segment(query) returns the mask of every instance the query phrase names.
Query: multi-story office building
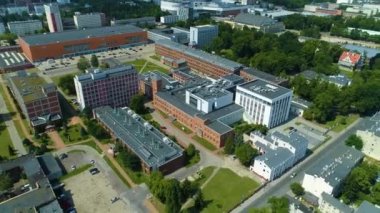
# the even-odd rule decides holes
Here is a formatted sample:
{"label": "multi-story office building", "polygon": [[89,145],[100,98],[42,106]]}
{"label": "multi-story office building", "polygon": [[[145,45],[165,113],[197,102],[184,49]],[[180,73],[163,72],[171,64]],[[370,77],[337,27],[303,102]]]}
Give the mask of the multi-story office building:
{"label": "multi-story office building", "polygon": [[9,85],[10,89],[20,108],[22,112],[29,121],[32,127],[37,131],[44,131],[46,127],[50,127],[61,120],[62,114],[58,96],[57,90],[54,84],[44,82],[44,80],[36,74],[29,74],[24,71],[20,71],[15,74],[9,77]]}
{"label": "multi-story office building", "polygon": [[288,169],[294,165],[299,161],[305,156],[308,145],[308,140],[296,132],[291,132],[287,135],[275,131],[269,135],[265,136],[258,132],[252,132],[250,135],[250,139],[255,147],[263,154],[255,158],[254,163],[250,166],[250,170],[254,172],[265,179],[270,181],[280,176]]}
{"label": "multi-story office building", "polygon": [[260,79],[252,81],[237,86],[235,103],[241,105],[245,110],[245,119],[250,123],[261,124],[267,126],[268,128],[272,128],[284,122],[288,119],[292,97],[292,91],[288,89],[281,86],[275,85]]}
{"label": "multi-story office building", "polygon": [[166,16],[161,16],[160,18],[160,22],[164,24],[169,24],[177,22],[179,19],[180,18],[176,15],[164,15]]}
{"label": "multi-story office building", "polygon": [[127,19],[117,20],[115,19],[110,21],[111,26],[118,25],[128,25],[126,24],[138,26],[151,25],[155,25],[156,23],[155,17],[142,17],[140,18],[135,18]]}
{"label": "multi-story office building", "polygon": [[133,66],[129,65],[128,66],[122,65],[104,70],[97,70],[84,74],[75,76],[74,80],[78,103],[79,103],[81,109],[88,108],[92,109],[97,107],[104,106],[123,107],[128,105],[132,97],[138,93],[138,76],[136,71]]}
{"label": "multi-story office building", "polygon": [[9,14],[17,14],[22,15],[24,13],[29,13],[29,8],[27,6],[23,6],[11,5],[12,6],[7,6],[6,8],[6,12]]}
{"label": "multi-story office building", "polygon": [[213,82],[199,77],[178,87],[164,87],[161,77],[157,75],[152,78],[153,107],[167,114],[194,132],[197,136],[205,139],[218,148],[223,147],[226,140],[234,135],[233,129],[230,125],[242,119],[244,109],[238,105],[233,103],[233,93],[227,90],[234,86],[232,83],[222,80]]}
{"label": "multi-story office building", "polygon": [[322,193],[324,192],[331,195],[336,196],[339,194],[341,185],[347,176],[350,172],[363,158],[363,154],[359,151],[353,148],[349,147],[343,147],[338,149],[326,158],[319,160],[318,164],[311,168],[306,171],[302,181],[302,185],[305,191],[309,192],[321,200],[322,200]]}
{"label": "multi-story office building", "polygon": [[213,78],[217,78],[228,75],[238,73],[243,67],[243,65],[233,61],[199,50],[176,43],[172,41],[164,40],[157,40],[155,47],[155,51],[157,55],[163,56],[175,59],[184,59],[188,62],[189,67],[195,71]]}
{"label": "multi-story office building", "polygon": [[202,25],[200,26],[190,27],[190,44],[191,46],[195,46],[200,48],[206,46],[204,45],[210,44],[213,39],[218,36],[218,26],[216,25]]}
{"label": "multi-story office building", "polygon": [[142,118],[127,107],[119,108],[112,108],[109,106],[94,108],[94,115],[99,122],[108,129],[112,136],[117,139],[126,147],[140,158],[142,164],[143,172],[150,173],[154,171],[159,171],[166,175],[180,168],[184,165],[185,156],[181,147],[163,134]]}
{"label": "multi-story office building", "polygon": [[50,32],[59,32],[63,31],[63,26],[61,16],[59,9],[59,7],[57,3],[52,3],[48,4],[45,4],[44,6],[49,29]]}
{"label": "multi-story office building", "polygon": [[24,55],[32,62],[42,61],[47,59],[76,56],[86,54],[122,47],[125,47],[143,44],[147,42],[147,33],[141,29],[130,25],[125,25],[123,26],[118,26],[95,28],[91,28],[83,30],[74,30],[55,33],[43,34],[20,37],[19,42]]}
{"label": "multi-story office building", "polygon": [[27,21],[20,21],[8,22],[8,28],[10,32],[15,34],[19,36],[21,36],[29,34],[34,34],[35,32],[40,30],[43,29],[41,21],[37,20],[29,20]]}
{"label": "multi-story office building", "polygon": [[241,13],[235,17],[233,21],[227,20],[224,22],[229,24],[233,27],[242,28],[245,26],[249,28],[253,28],[263,32],[266,33],[276,33],[281,32],[285,30],[285,27],[283,23],[268,17],[256,15],[254,14],[245,13]]}
{"label": "multi-story office building", "polygon": [[103,13],[96,13],[82,14],[78,12],[74,15],[74,22],[77,29],[90,28],[102,27],[105,21],[105,14]]}

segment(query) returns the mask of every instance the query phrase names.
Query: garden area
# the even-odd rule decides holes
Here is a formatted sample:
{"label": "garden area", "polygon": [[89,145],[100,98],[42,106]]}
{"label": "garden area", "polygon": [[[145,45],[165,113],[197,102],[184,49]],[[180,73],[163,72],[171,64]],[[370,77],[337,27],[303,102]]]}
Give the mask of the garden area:
{"label": "garden area", "polygon": [[12,154],[15,154],[11,151],[13,151],[13,147],[11,139],[8,131],[6,128],[5,124],[1,122],[0,125],[0,157],[8,158],[12,156]]}
{"label": "garden area", "polygon": [[59,132],[59,134],[63,141],[67,144],[73,143],[81,141],[88,139],[88,134],[86,130],[78,124],[70,126],[65,126],[65,124]]}
{"label": "garden area", "polygon": [[210,142],[205,139],[200,137],[196,135],[195,135],[191,138],[193,139],[203,146],[207,149],[211,151],[215,151],[216,149],[216,147]]}
{"label": "garden area", "polygon": [[170,72],[168,70],[162,67],[147,61],[143,59],[137,59],[137,60],[125,63],[128,64],[130,64],[134,66],[139,73],[142,73],[150,71],[158,71],[167,74]]}
{"label": "garden area", "polygon": [[351,115],[344,116],[340,115],[336,116],[336,117],[334,120],[326,122],[323,126],[324,127],[330,129],[335,132],[340,132],[346,128],[354,122],[360,117],[358,114],[349,114]]}
{"label": "garden area", "polygon": [[189,134],[193,133],[190,129],[183,125],[179,122],[176,120],[175,120],[171,123],[173,123],[173,125],[182,131],[187,134]]}

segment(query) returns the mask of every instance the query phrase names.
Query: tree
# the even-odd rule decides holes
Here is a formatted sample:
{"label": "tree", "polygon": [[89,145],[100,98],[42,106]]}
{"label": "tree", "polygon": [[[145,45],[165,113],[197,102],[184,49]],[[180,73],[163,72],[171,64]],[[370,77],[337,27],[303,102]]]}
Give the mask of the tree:
{"label": "tree", "polygon": [[294,184],[293,182],[290,186],[291,189],[294,195],[296,195],[298,197],[304,195],[305,191],[301,184],[300,184],[296,182]]}
{"label": "tree", "polygon": [[201,190],[199,190],[195,197],[194,204],[194,206],[195,210],[199,211],[204,207],[205,203],[203,198],[203,194]]}
{"label": "tree", "polygon": [[87,130],[86,132],[85,128],[81,127],[80,130],[80,136],[83,137],[87,136]]}
{"label": "tree", "polygon": [[99,62],[97,57],[95,54],[91,56],[91,66],[94,67],[98,67],[99,66]]}
{"label": "tree", "polygon": [[196,150],[194,145],[192,144],[191,144],[187,147],[186,152],[186,154],[188,158],[189,158],[193,157],[196,153],[197,150]]}
{"label": "tree", "polygon": [[181,207],[180,196],[181,191],[180,189],[180,185],[177,179],[171,179],[166,181],[168,182],[167,183],[165,193],[166,200],[165,205],[165,212],[170,213],[176,213],[180,212]]}
{"label": "tree", "polygon": [[198,189],[198,184],[195,182],[191,182],[187,179],[185,179],[181,184],[181,197],[183,202],[185,201],[196,193]]}
{"label": "tree", "polygon": [[118,157],[121,161],[124,167],[128,168],[134,171],[140,171],[141,169],[141,162],[139,158],[134,154],[125,150],[121,150],[119,153]]}
{"label": "tree", "polygon": [[358,136],[354,135],[350,135],[348,139],[345,142],[347,146],[353,147],[358,150],[361,150],[363,147],[363,143],[362,139]]}
{"label": "tree", "polygon": [[92,116],[92,110],[90,108],[86,107],[82,110],[82,113],[81,114],[88,119],[90,119]]}
{"label": "tree", "polygon": [[67,93],[69,95],[75,95],[76,93],[74,81],[74,75],[69,74],[64,76],[59,79],[58,86],[62,88],[66,94]]}
{"label": "tree", "polygon": [[157,198],[163,203],[165,203],[166,198],[165,196],[166,190],[165,192],[166,186],[166,181],[163,176],[161,172],[157,171],[153,171],[155,172],[152,172],[149,178],[148,184],[149,188],[153,195]]}
{"label": "tree", "polygon": [[81,57],[78,62],[77,64],[77,68],[83,72],[87,69],[91,67],[90,63],[87,58],[83,57]]}
{"label": "tree", "polygon": [[236,156],[240,161],[243,165],[248,167],[250,164],[253,158],[258,155],[258,151],[250,146],[248,143],[243,143],[236,148],[235,153]]}
{"label": "tree", "polygon": [[137,94],[138,95],[134,95],[131,100],[130,108],[138,114],[142,114],[146,113],[146,109],[144,104],[145,98],[143,95]]}
{"label": "tree", "polygon": [[228,137],[226,140],[224,148],[224,153],[229,155],[234,153],[235,151],[235,144],[233,138],[234,137]]}
{"label": "tree", "polygon": [[277,213],[288,213],[289,211],[289,202],[287,198],[285,197],[271,197],[270,199],[269,197],[268,203],[272,205],[271,206],[272,212]]}
{"label": "tree", "polygon": [[8,173],[4,172],[0,174],[0,191],[4,191],[9,189],[9,188],[13,187],[13,182],[11,178]]}
{"label": "tree", "polygon": [[15,155],[15,151],[13,147],[10,145],[8,145],[8,152],[10,156],[14,156]]}

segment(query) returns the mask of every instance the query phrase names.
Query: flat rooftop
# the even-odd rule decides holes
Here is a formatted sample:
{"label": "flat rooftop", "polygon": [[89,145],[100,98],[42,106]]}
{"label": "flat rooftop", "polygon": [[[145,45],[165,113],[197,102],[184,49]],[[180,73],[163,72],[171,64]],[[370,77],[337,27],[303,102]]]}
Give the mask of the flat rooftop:
{"label": "flat rooftop", "polygon": [[157,168],[183,155],[183,149],[142,118],[127,107],[114,109],[108,106],[105,106],[94,109],[97,118],[113,132],[115,136],[121,140],[125,144],[146,164],[153,168]]}
{"label": "flat rooftop", "polygon": [[305,172],[306,174],[318,176],[322,178],[333,187],[338,186],[350,172],[353,167],[362,159],[364,155],[359,151],[353,148],[349,147],[344,147],[338,150],[332,154],[334,155],[327,158],[321,159],[319,160],[317,165],[309,169]]}
{"label": "flat rooftop", "polygon": [[255,76],[253,77],[258,78],[262,80],[268,81],[275,84],[280,84],[287,81],[286,79],[270,74],[259,70],[255,68],[249,67],[245,67],[241,72],[243,71],[249,74]]}
{"label": "flat rooftop", "polygon": [[54,43],[65,42],[74,40],[89,39],[87,38],[102,37],[124,34],[129,33],[142,32],[142,29],[132,25],[118,25],[116,26],[112,26],[96,28],[89,28],[81,30],[72,30],[60,32],[43,34],[34,35],[26,36],[21,37],[24,41],[30,45],[44,45]]}
{"label": "flat rooftop", "polygon": [[234,21],[239,23],[256,26],[260,27],[261,26],[273,25],[273,24],[277,23],[277,21],[271,18],[263,16],[256,15],[248,13],[240,13],[235,17]]}
{"label": "flat rooftop", "polygon": [[198,59],[199,60],[211,63],[223,68],[227,69],[233,72],[242,67],[243,67],[243,65],[239,63],[229,60],[219,56],[208,53],[204,51],[193,48],[183,45],[177,43],[172,41],[162,39],[157,41],[156,40],[156,44],[160,45],[173,50],[184,53],[185,54]]}
{"label": "flat rooftop", "polygon": [[0,67],[2,68],[6,68],[10,67],[19,66],[27,64],[30,64],[28,60],[19,52],[13,51],[8,51],[0,53]]}
{"label": "flat rooftop", "polygon": [[40,77],[35,73],[27,73],[24,71],[19,71],[14,75],[9,77],[9,81],[13,84],[18,91],[25,103],[31,102],[37,100],[48,97],[46,92],[51,91],[56,91],[56,86],[52,83],[47,83]]}
{"label": "flat rooftop", "polygon": [[92,72],[87,73],[79,75],[74,76],[79,82],[83,83],[87,83],[112,77],[117,76],[119,76],[127,74],[137,73],[137,72],[132,65],[121,65],[102,70],[100,69],[93,70]]}
{"label": "flat rooftop", "polygon": [[292,90],[286,88],[278,85],[276,85],[260,79],[256,79],[256,80],[251,81],[237,86],[237,89],[242,88],[248,90],[253,93],[263,96],[270,99],[274,99],[283,95],[292,93]]}

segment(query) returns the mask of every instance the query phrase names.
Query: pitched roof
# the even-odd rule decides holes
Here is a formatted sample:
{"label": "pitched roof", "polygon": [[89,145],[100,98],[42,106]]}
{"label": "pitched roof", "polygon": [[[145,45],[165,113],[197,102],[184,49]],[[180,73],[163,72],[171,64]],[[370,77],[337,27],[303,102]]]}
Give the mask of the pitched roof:
{"label": "pitched roof", "polygon": [[341,56],[340,55],[339,61],[343,61],[347,63],[349,63],[353,65],[357,64],[359,61],[361,57],[361,55],[357,53],[346,51],[344,51]]}
{"label": "pitched roof", "polygon": [[324,192],[322,194],[322,198],[324,202],[328,203],[329,205],[334,207],[336,209],[340,210],[340,212],[349,213],[354,211],[348,206],[341,202],[337,199],[331,195]]}
{"label": "pitched roof", "polygon": [[367,201],[363,201],[359,207],[356,211],[355,213],[380,213],[380,208],[375,206],[374,204],[370,203]]}

